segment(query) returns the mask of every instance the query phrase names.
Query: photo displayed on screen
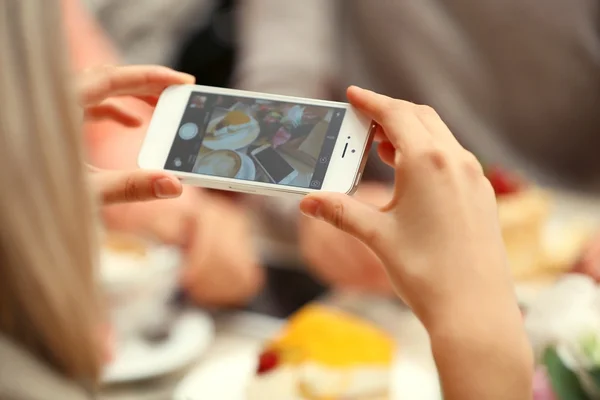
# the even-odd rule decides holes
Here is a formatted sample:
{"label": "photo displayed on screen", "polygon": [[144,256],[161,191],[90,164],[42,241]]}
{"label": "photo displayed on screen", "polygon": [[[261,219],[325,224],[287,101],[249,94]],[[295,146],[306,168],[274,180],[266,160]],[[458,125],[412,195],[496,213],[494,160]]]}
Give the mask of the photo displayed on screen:
{"label": "photo displayed on screen", "polygon": [[274,101],[244,97],[228,96],[196,92],[191,95],[164,169],[252,181],[316,189],[321,188],[345,113],[345,109]]}

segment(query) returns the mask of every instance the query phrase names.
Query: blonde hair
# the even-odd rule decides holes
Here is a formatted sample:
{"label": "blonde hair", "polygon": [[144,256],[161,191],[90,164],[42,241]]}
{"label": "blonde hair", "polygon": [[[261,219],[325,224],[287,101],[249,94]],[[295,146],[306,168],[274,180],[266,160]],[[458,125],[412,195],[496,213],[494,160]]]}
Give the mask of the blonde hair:
{"label": "blonde hair", "polygon": [[97,379],[101,363],[99,343],[99,320],[93,263],[95,256],[95,218],[82,158],[80,124],[77,117],[66,60],[66,46],[62,36],[60,12],[61,8],[56,0],[0,0],[0,291],[0,333],[51,365],[54,369],[73,379],[88,382]]}

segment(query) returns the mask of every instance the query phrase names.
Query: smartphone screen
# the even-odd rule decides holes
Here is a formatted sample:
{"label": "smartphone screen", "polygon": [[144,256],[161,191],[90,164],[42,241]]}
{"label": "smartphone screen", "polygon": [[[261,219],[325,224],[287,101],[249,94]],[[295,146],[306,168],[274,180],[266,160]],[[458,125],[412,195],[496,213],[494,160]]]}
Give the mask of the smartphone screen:
{"label": "smartphone screen", "polygon": [[[190,97],[165,164],[165,169],[184,172],[306,188],[321,189],[346,111],[342,108],[282,102],[256,98],[193,92]],[[261,147],[266,148],[255,153]]]}

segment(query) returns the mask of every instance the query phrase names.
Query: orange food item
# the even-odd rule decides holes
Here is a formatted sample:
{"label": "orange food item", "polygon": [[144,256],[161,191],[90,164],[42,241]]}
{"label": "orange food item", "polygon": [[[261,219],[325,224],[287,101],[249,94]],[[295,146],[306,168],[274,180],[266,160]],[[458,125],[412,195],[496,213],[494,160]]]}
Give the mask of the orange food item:
{"label": "orange food item", "polygon": [[271,398],[285,400],[338,400],[342,399],[365,400],[388,400],[390,395],[391,370],[396,350],[395,341],[386,333],[370,323],[352,315],[329,307],[318,305],[311,305],[302,309],[291,318],[279,335],[267,343],[259,357],[256,372],[248,388],[248,400],[254,400]]}
{"label": "orange food item", "polygon": [[241,125],[248,123],[252,120],[250,118],[245,112],[235,110],[230,112],[226,114],[222,121],[224,126]]}
{"label": "orange food item", "polygon": [[269,344],[267,348],[277,351],[281,354],[284,362],[300,363],[307,360],[313,361],[329,367],[341,367],[357,365],[387,365],[391,363],[394,355],[395,343],[387,334],[369,323],[349,314],[330,308],[316,305],[312,305],[305,308],[291,318],[281,335]]}
{"label": "orange food item", "polygon": [[104,238],[103,245],[108,249],[120,253],[126,253],[141,257],[146,257],[148,249],[146,245],[140,238],[125,234],[109,233]]}
{"label": "orange food item", "polygon": [[495,192],[498,206],[499,219],[509,264],[513,277],[518,280],[528,279],[544,272],[545,266],[543,236],[551,209],[551,199],[548,193],[528,183],[520,176],[496,166],[486,167],[486,175]]}

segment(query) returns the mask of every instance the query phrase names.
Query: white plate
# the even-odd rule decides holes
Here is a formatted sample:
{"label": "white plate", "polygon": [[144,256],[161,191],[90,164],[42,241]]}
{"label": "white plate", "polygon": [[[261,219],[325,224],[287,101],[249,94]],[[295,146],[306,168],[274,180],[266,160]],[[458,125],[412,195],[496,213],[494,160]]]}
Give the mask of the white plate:
{"label": "white plate", "polygon": [[[175,392],[173,400],[201,400],[208,399],[231,400],[246,400],[245,391],[250,378],[254,373],[259,349],[255,347],[227,355],[208,363],[204,364],[195,370],[184,379]],[[395,366],[392,388],[392,395],[391,400],[417,399],[422,400],[440,400],[441,396],[439,384],[436,377],[430,372],[416,364],[411,363],[409,359]]]}
{"label": "white plate", "polygon": [[[285,321],[243,312],[227,320],[224,326],[225,330],[234,334],[239,339],[223,343],[221,351],[188,374],[175,390],[174,400],[202,400],[207,399],[230,400],[245,400],[245,390],[250,378],[254,374],[259,352],[265,337],[270,337],[281,328]],[[399,311],[396,305],[386,302],[387,306],[364,299],[361,295],[360,304],[378,305],[379,315],[375,318],[393,322],[386,327],[398,341],[399,351],[392,381],[392,400],[416,399],[421,400],[441,400],[441,391],[426,332],[422,325],[412,314],[406,311]],[[352,301],[352,296],[348,295],[344,299],[336,298],[329,299],[326,303],[349,306]],[[257,333],[256,337],[247,336],[248,333]],[[245,332],[245,339],[240,339]]]}
{"label": "white plate", "polygon": [[[249,156],[239,151],[231,150],[239,156],[241,160],[241,166],[238,172],[235,177],[235,179],[240,179],[245,180],[254,181],[256,177],[256,168],[253,162]],[[207,175],[195,167],[194,166],[193,172],[202,175]]]}
{"label": "white plate", "polygon": [[191,310],[182,313],[174,323],[170,336],[162,343],[153,345],[142,341],[133,342],[126,347],[118,351],[114,360],[104,370],[102,382],[106,384],[114,384],[152,378],[173,372],[191,363],[205,352],[214,338],[214,324],[209,315],[201,311]]}

